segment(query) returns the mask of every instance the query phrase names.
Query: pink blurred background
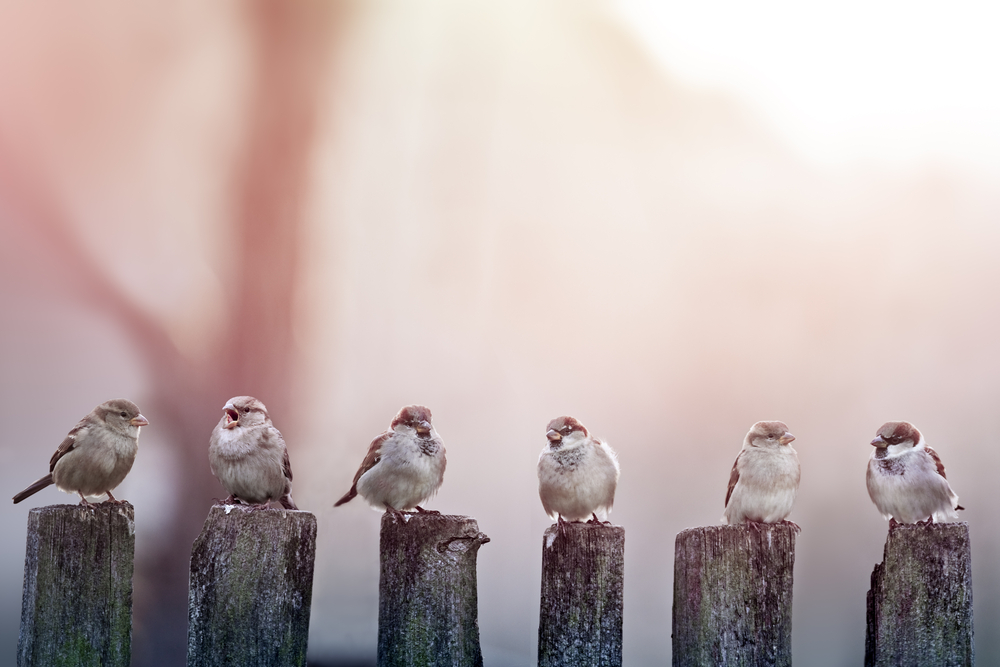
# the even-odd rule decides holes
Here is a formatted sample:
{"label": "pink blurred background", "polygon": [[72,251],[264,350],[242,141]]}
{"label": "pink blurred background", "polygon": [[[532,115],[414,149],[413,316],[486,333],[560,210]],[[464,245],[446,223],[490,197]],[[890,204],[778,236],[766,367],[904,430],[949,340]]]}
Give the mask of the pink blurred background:
{"label": "pink blurred background", "polygon": [[[718,523],[732,461],[754,420],[783,419],[795,435],[804,476],[792,519],[802,526],[797,552],[793,642],[795,664],[829,666],[861,663],[868,577],[881,556],[887,526],[865,494],[864,469],[875,430],[888,419],[912,420],[942,456],[971,526],[977,651],[981,664],[1000,663],[1000,503],[995,496],[1000,422],[1000,145],[995,87],[997,15],[881,1],[808,15],[788,3],[767,2],[751,11],[716,0],[696,11],[654,2],[185,2],[0,3],[0,407],[3,487],[12,495],[45,472],[49,456],[74,423],[102,400],[123,395],[136,401],[150,421],[121,495],[136,506],[135,665],[184,665],[188,549],[220,487],[207,468],[207,438],[228,397],[250,393],[263,400],[288,441],[298,504],[318,515],[319,537],[310,640],[311,664],[375,664],[379,516],[358,501],[334,511],[370,441],[405,403],[428,404],[450,454],[446,480],[432,508],[476,517],[492,541],[479,552],[480,629],[487,666],[534,664],[542,532],[549,523],[537,499],[535,465],[548,419],[571,413],[618,450],[623,472],[612,520],[626,528],[625,664],[669,664],[674,535],[686,527]],[[14,655],[19,622],[26,513],[31,506],[75,502],[52,488],[0,514],[8,538],[0,551],[0,655]]]}

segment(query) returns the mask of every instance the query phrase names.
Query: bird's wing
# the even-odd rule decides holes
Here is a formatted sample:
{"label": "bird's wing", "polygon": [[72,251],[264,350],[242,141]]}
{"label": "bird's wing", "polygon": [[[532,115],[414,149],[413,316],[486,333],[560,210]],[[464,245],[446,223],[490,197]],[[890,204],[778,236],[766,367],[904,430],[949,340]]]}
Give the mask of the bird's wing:
{"label": "bird's wing", "polygon": [[738,464],[743,453],[742,451],[737,457],[732,469],[728,487],[724,506],[727,507],[734,488],[739,479]]}
{"label": "bird's wing", "polygon": [[286,447],[283,454],[283,468],[284,476],[290,481],[292,481],[293,477],[290,465],[290,461],[287,449]]}
{"label": "bird's wing", "polygon": [[945,468],[940,458],[932,448],[924,446],[926,452],[930,455],[935,464],[937,473],[941,475],[941,476],[946,479]]}
{"label": "bird's wing", "polygon": [[375,466],[381,460],[381,448],[384,442],[394,435],[393,431],[388,431],[375,438],[372,442],[366,455],[353,480],[354,487],[362,475]]}
{"label": "bird's wing", "polygon": [[75,448],[78,434],[79,436],[89,425],[86,418],[78,423],[67,435],[65,439],[60,444],[50,460],[50,473],[53,472],[56,464],[62,457]]}
{"label": "bird's wing", "polygon": [[334,506],[339,506],[353,499],[357,494],[357,483],[363,474],[375,466],[381,460],[381,448],[384,442],[394,435],[393,431],[389,430],[376,437],[372,442],[366,455],[353,480],[352,487],[341,499],[336,502]]}

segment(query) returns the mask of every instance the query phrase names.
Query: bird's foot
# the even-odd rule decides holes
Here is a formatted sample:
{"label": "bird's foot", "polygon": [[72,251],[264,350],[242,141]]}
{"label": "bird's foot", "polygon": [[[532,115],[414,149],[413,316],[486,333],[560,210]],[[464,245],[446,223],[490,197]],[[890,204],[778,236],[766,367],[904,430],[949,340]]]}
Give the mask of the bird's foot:
{"label": "bird's foot", "polygon": [[790,526],[797,532],[801,532],[801,527],[796,523],[786,519],[780,522],[781,524]]}
{"label": "bird's foot", "polygon": [[890,517],[889,524],[890,529],[895,527],[900,524],[898,523],[900,522],[896,521],[894,517]]}
{"label": "bird's foot", "polygon": [[96,505],[90,502],[85,498],[83,494],[78,492],[78,495],[80,495],[81,501],[80,505],[92,509],[96,508]]}
{"label": "bird's foot", "polygon": [[414,506],[414,508],[417,512],[421,514],[436,515],[441,515],[441,512],[436,510],[429,510],[425,509],[418,505]]}
{"label": "bird's foot", "polygon": [[386,505],[385,513],[392,515],[396,520],[406,522],[406,513],[400,510],[395,509],[392,506]]}
{"label": "bird's foot", "polygon": [[104,504],[123,505],[128,503],[124,500],[119,500],[114,497],[110,491],[107,491],[108,500],[107,500],[100,504]]}

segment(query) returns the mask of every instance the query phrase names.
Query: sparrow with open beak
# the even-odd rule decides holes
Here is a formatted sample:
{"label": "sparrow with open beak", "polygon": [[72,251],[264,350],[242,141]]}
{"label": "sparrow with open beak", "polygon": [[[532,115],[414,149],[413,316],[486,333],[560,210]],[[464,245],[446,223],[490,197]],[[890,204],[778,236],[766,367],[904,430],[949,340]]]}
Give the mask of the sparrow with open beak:
{"label": "sparrow with open beak", "polygon": [[273,425],[263,403],[252,396],[239,396],[229,400],[224,407],[224,415],[211,434],[209,449],[209,460],[212,471],[230,495],[225,502],[230,505],[238,500],[262,508],[267,508],[272,500],[278,501],[285,509],[298,510],[291,496],[292,473],[286,445],[282,435]]}
{"label": "sparrow with open beak", "polygon": [[957,510],[965,509],[958,504],[958,498],[946,479],[944,466],[936,452],[926,444],[920,431],[908,422],[888,422],[880,428],[871,443],[875,448],[869,460],[867,471],[867,487],[872,501],[885,518],[902,523],[915,523],[927,520],[934,523],[958,521]]}
{"label": "sparrow with open beak", "polygon": [[545,513],[561,522],[589,520],[599,522],[598,511],[606,519],[612,508],[620,470],[617,455],[608,444],[591,436],[586,428],[574,417],[562,416],[549,422],[546,435],[549,443],[541,452],[538,463],[539,493]]}
{"label": "sparrow with open beak", "polygon": [[110,502],[119,503],[110,492],[120,484],[131,469],[137,453],[139,429],[149,423],[134,403],[125,399],[113,399],[99,405],[78,423],[60,444],[50,461],[50,473],[13,497],[15,504],[52,484],[64,492],[80,494],[82,505],[91,506],[85,496],[107,495]]}
{"label": "sparrow with open beak", "polygon": [[737,457],[732,469],[725,502],[724,522],[733,525],[745,522],[774,523],[784,521],[791,511],[800,481],[800,466],[796,452],[789,444],[796,439],[781,421],[761,421],[753,425],[745,437],[742,449]]}
{"label": "sparrow with open beak", "polygon": [[340,506],[360,494],[373,509],[393,512],[412,509],[427,512],[421,505],[434,495],[442,484],[446,463],[446,454],[443,442],[431,423],[431,411],[424,406],[413,405],[402,408],[391,422],[389,429],[375,438],[355,475],[351,489],[334,504]]}

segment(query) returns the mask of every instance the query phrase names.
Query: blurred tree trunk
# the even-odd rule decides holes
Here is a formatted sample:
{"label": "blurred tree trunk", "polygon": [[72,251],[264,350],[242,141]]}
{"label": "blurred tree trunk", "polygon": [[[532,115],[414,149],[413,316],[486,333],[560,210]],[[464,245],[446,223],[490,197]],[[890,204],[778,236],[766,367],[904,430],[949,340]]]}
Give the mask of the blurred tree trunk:
{"label": "blurred tree trunk", "polygon": [[213,500],[225,494],[208,469],[207,441],[228,397],[247,394],[262,398],[272,415],[291,416],[292,368],[295,354],[292,338],[294,294],[299,277],[299,249],[302,243],[302,210],[308,187],[317,116],[325,87],[324,77],[341,5],[314,0],[255,0],[242,3],[253,74],[246,100],[245,141],[231,173],[232,205],[227,244],[216,251],[234,254],[229,263],[234,269],[220,308],[228,308],[227,328],[210,363],[195,363],[180,354],[164,327],[123,291],[82,248],[71,220],[56,204],[51,185],[0,148],[0,200],[20,211],[40,244],[51,261],[51,273],[67,293],[108,314],[125,329],[148,364],[151,379],[148,414],[157,414],[155,428],[175,446],[183,476],[177,480],[169,538],[158,541],[166,548],[137,562],[133,666],[185,664],[190,545],[198,535]]}
{"label": "blurred tree trunk", "polygon": [[[183,664],[186,648],[188,550],[206,516],[212,497],[224,494],[207,465],[207,439],[228,397],[246,394],[260,397],[273,415],[290,415],[291,390],[293,305],[299,269],[297,260],[302,238],[302,210],[309,179],[316,117],[323,89],[323,75],[333,23],[329,5],[318,0],[303,1],[257,0],[244,4],[251,43],[255,78],[248,93],[245,147],[233,173],[232,243],[219,251],[235,253],[235,275],[225,294],[231,310],[228,328],[208,379],[191,367],[169,384],[171,391],[158,397],[160,406],[173,406],[177,442],[185,451],[188,488],[178,497],[174,547],[159,554],[154,562],[140,562],[139,569],[148,573],[149,592],[137,614],[143,632],[136,643],[137,665]],[[169,366],[159,363],[160,375],[177,374]]]}

